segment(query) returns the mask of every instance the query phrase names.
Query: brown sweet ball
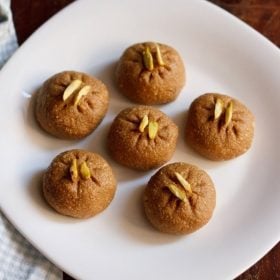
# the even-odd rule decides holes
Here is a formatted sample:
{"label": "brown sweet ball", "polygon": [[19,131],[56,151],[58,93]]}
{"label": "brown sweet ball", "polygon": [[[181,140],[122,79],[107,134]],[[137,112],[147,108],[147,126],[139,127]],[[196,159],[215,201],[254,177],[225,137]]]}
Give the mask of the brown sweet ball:
{"label": "brown sweet ball", "polygon": [[135,106],[137,107],[128,108],[120,112],[112,123],[108,137],[108,148],[113,158],[121,164],[134,169],[143,170],[147,170],[158,167],[168,161],[172,156],[175,150],[178,136],[178,128],[169,117],[157,109],[147,106]]}
{"label": "brown sweet ball", "polygon": [[133,45],[126,49],[119,61],[116,71],[116,81],[122,93],[132,101],[142,104],[150,105],[167,103],[175,100],[185,83],[185,73],[183,61],[177,51],[171,47],[163,44],[150,42],[146,42]]}
{"label": "brown sweet ball", "polygon": [[102,120],[106,113],[108,108],[109,98],[108,92],[106,87],[102,82],[95,78],[84,73],[72,71],[67,71],[56,74],[44,82],[38,93],[35,106],[35,116],[38,122],[43,129],[54,136],[65,139],[79,139],[84,137],[91,133],[99,124]]}
{"label": "brown sweet ball", "polygon": [[82,150],[71,150],[62,153],[55,157],[43,177],[43,194],[48,204],[61,214],[77,218],[87,218],[95,215],[104,210],[111,202],[114,196],[116,188],[116,180],[109,165],[100,155]]}
{"label": "brown sweet ball", "polygon": [[186,129],[186,139],[190,146],[200,154],[209,159],[218,161],[223,160],[228,160],[236,157],[246,152],[251,146],[254,134],[254,127],[255,123],[254,116],[247,107],[237,100],[229,96],[209,93],[201,96],[194,100],[191,105],[188,114]]}
{"label": "brown sweet ball", "polygon": [[216,202],[216,192],[212,181],[208,174],[204,171],[195,166],[181,162],[167,165],[163,167],[151,177],[145,190],[143,200],[144,208],[147,218],[155,228],[162,232],[173,234],[188,234],[197,230],[206,224],[212,216]]}

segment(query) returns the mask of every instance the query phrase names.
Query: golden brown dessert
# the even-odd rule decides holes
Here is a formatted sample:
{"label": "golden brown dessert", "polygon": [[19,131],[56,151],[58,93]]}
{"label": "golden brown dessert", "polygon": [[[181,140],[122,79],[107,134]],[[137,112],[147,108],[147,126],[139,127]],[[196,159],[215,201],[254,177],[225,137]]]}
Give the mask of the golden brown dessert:
{"label": "golden brown dessert", "polygon": [[135,106],[137,107],[128,108],[120,112],[113,122],[110,129],[108,137],[108,148],[113,158],[121,164],[131,168],[142,170],[148,170],[160,166],[169,160],[172,156],[175,150],[178,136],[178,128],[169,117],[157,109],[147,106]]}
{"label": "golden brown dessert", "polygon": [[183,62],[177,51],[171,47],[163,44],[150,42],[143,43],[138,43],[127,48],[121,57],[116,70],[116,78],[117,84],[123,94],[131,100],[138,103],[147,105],[162,104],[175,100],[185,83],[185,71]]}
{"label": "golden brown dessert", "polygon": [[72,71],[67,71],[56,74],[44,82],[38,93],[35,108],[35,115],[38,122],[43,129],[54,136],[66,139],[79,139],[84,137],[91,133],[98,125],[102,120],[106,113],[108,108],[109,98],[108,92],[106,87],[102,82],[95,78],[84,73]]}
{"label": "golden brown dessert", "polygon": [[201,96],[194,100],[191,105],[188,114],[186,129],[186,139],[190,146],[203,156],[209,159],[218,161],[221,160],[228,160],[236,157],[246,152],[250,147],[252,143],[254,135],[254,116],[247,107],[237,100],[229,96],[219,94],[209,93]]}
{"label": "golden brown dessert", "polygon": [[180,162],[182,163],[173,163],[163,167],[151,177],[144,192],[143,202],[146,215],[148,219],[155,228],[162,232],[173,234],[188,234],[197,230],[206,224],[212,216],[216,202],[216,192],[212,181],[206,172],[195,166]]}
{"label": "golden brown dessert", "polygon": [[77,218],[87,218],[95,215],[104,210],[111,202],[114,196],[116,188],[116,180],[109,165],[100,155],[82,150],[71,150],[62,153],[55,157],[43,177],[43,194],[48,204],[61,214]]}

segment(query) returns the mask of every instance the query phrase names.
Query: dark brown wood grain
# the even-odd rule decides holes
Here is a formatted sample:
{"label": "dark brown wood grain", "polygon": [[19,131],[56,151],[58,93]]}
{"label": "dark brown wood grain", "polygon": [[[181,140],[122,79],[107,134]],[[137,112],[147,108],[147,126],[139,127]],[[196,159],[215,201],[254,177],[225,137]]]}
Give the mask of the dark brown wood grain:
{"label": "dark brown wood grain", "polygon": [[[210,0],[214,3],[227,10],[249,24],[268,38],[277,45],[280,46],[280,0]],[[38,27],[54,14],[74,0],[12,0],[12,8],[16,30],[18,36],[18,40],[20,44],[26,40]],[[275,280],[280,279],[280,243],[278,243],[267,255],[236,279],[237,280]],[[70,276],[64,274],[64,280],[73,280]]]}
{"label": "dark brown wood grain", "polygon": [[64,7],[75,0],[15,0],[11,0],[11,6],[16,30],[19,44],[23,43],[34,31],[48,19]]}
{"label": "dark brown wood grain", "polygon": [[277,45],[280,46],[280,0],[210,0],[214,3],[225,9],[238,17],[253,27]]}

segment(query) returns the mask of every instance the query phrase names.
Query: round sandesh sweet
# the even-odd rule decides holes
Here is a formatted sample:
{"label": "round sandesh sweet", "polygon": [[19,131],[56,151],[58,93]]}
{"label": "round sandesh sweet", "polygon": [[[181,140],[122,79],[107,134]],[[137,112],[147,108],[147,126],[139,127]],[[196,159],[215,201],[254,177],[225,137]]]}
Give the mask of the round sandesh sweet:
{"label": "round sandesh sweet", "polygon": [[149,42],[139,43],[131,46],[125,50],[118,63],[116,71],[116,82],[122,93],[131,100],[137,103],[148,105],[161,104],[167,103],[175,100],[185,83],[185,71],[183,62],[177,51],[173,48],[164,44]]}
{"label": "round sandesh sweet", "polygon": [[42,187],[44,196],[49,205],[61,214],[77,218],[86,218],[91,217],[103,211],[111,202],[114,196],[116,189],[116,180],[108,163],[98,154],[82,150],[71,150],[62,153],[54,158],[43,177],[43,183]]}
{"label": "round sandesh sweet", "polygon": [[72,71],[66,71],[57,74],[45,81],[38,93],[35,106],[35,117],[42,128],[50,134],[59,138],[68,139],[81,139],[89,134],[99,125],[106,113],[108,108],[109,98],[108,91],[105,85],[99,80],[84,73]]}
{"label": "round sandesh sweet", "polygon": [[253,140],[255,121],[254,116],[248,108],[239,101],[229,96],[219,94],[209,93],[200,96],[192,102],[188,114],[186,129],[186,139],[190,146],[200,154],[208,159],[218,161],[231,159],[243,154],[250,148]]}
{"label": "round sandesh sweet", "polygon": [[207,173],[195,166],[182,162],[169,164],[163,167],[151,177],[144,191],[143,202],[146,216],[153,226],[158,230],[165,233],[176,234],[189,234],[199,229],[206,224],[211,219],[216,203],[216,194],[214,185],[211,179]]}
{"label": "round sandesh sweet", "polygon": [[134,169],[143,170],[147,170],[158,167],[168,161],[172,156],[175,150],[178,136],[178,128],[174,122],[169,117],[159,110],[148,106],[135,106],[137,107],[128,108],[120,112],[112,123],[108,136],[108,148],[113,158],[121,164]]}

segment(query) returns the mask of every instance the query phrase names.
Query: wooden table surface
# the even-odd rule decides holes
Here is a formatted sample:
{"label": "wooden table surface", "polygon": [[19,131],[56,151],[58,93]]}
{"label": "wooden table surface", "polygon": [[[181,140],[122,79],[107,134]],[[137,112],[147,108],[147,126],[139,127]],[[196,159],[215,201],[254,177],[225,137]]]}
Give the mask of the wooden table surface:
{"label": "wooden table surface", "polygon": [[[273,42],[280,47],[280,0],[212,0],[210,1],[224,8],[249,24],[263,34]],[[16,30],[18,37],[19,44],[25,41],[32,33],[36,29],[50,17],[65,6],[74,0],[12,0],[12,8]],[[271,280],[280,279],[280,241],[272,250],[257,263],[237,278],[237,280]],[[64,279],[67,280],[74,279],[64,273]]]}

